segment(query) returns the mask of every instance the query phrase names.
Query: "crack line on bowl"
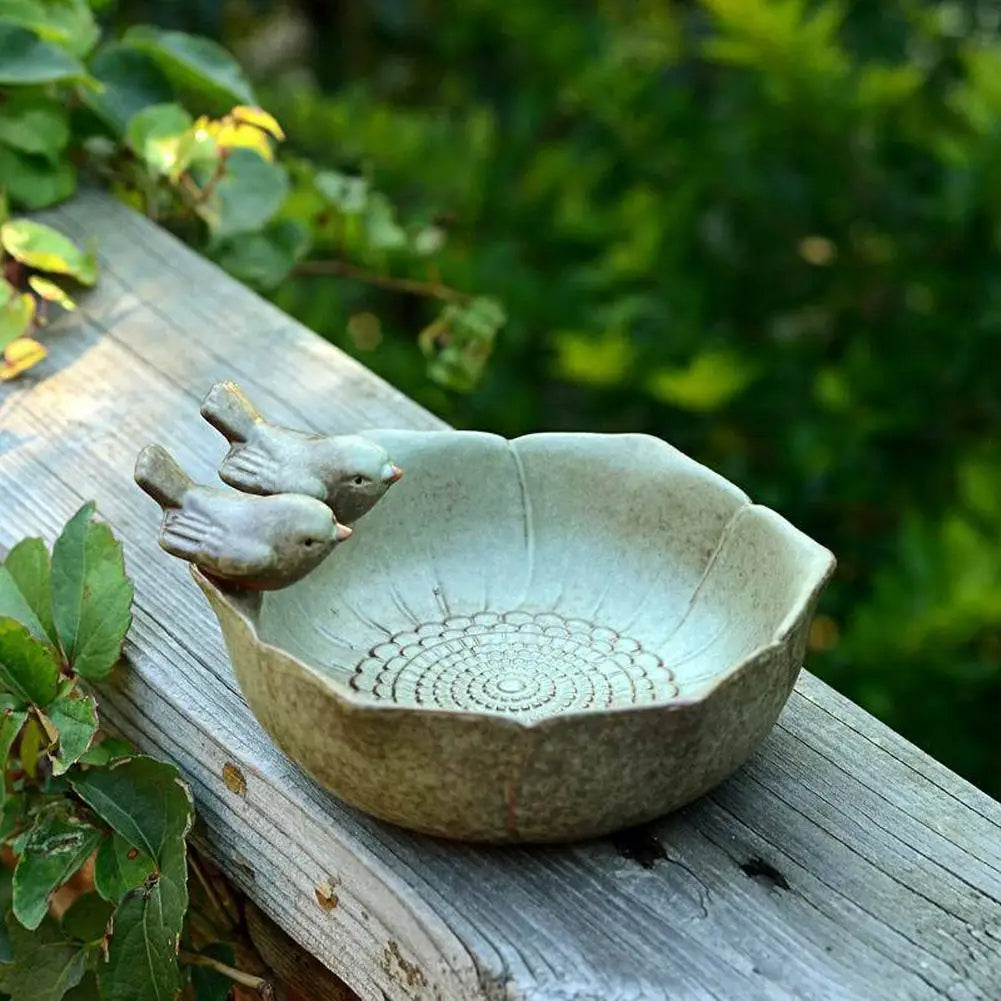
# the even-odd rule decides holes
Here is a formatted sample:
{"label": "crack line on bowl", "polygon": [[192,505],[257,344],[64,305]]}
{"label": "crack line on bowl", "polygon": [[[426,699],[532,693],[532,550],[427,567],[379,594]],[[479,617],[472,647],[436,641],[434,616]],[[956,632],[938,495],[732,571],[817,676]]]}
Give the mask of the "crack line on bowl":
{"label": "crack line on bowl", "polygon": [[535,571],[535,538],[533,513],[530,495],[528,490],[523,462],[517,448],[516,443],[511,442],[508,447],[513,460],[521,497],[523,517],[523,533],[527,565],[525,583],[521,601],[523,603],[530,590]]}

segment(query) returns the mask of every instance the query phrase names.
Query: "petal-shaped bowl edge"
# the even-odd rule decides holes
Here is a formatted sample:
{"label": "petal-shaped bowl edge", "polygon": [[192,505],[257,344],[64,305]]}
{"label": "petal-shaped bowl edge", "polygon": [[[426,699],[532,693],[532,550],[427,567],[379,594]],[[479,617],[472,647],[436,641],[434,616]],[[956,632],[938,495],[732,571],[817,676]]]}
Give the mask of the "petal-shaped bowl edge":
{"label": "petal-shaped bowl edge", "polygon": [[[820,593],[834,568],[834,555],[771,510],[748,502],[737,509],[731,520],[752,508],[803,551],[804,562],[795,598],[769,641],[692,695],[665,703],[578,710],[532,720],[443,708],[423,708],[359,699],[347,685],[258,636],[259,597],[218,586],[192,566],[192,573],[220,622],[236,675],[254,714],[281,748],[331,791],[365,811],[407,827],[454,838],[491,841],[561,841],[599,834],[655,817],[702,794],[738,767],[773,725],[787,699],[802,662],[810,619]],[[686,458],[715,481],[729,482]],[[650,438],[674,456],[682,454],[666,443]]]}

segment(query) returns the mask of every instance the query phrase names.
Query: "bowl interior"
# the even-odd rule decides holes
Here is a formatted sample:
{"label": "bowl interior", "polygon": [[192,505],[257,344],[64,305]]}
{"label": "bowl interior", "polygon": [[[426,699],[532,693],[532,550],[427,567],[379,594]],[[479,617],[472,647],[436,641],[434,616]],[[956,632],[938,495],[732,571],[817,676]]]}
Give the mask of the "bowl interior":
{"label": "bowl interior", "polygon": [[638,435],[541,434],[510,441],[480,432],[373,432],[405,470],[405,476],[355,528],[355,536],[301,583],[265,596],[258,626],[260,638],[293,654],[351,689],[358,700],[388,700],[408,706],[505,714],[529,721],[553,714],[696,698],[742,661],[778,638],[794,623],[830,568],[830,554],[768,509],[754,506],[739,489],[657,439]]}

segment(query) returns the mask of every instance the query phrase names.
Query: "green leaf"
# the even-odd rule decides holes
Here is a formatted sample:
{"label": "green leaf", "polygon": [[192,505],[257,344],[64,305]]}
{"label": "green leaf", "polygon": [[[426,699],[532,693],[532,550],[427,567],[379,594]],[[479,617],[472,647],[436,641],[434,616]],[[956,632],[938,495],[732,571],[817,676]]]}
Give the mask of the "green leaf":
{"label": "green leaf", "polygon": [[27,627],[11,618],[0,618],[0,684],[7,691],[24,701],[40,706],[47,706],[56,696],[60,667],[53,648],[32,636]]}
{"label": "green leaf", "polygon": [[289,189],[288,175],[281,166],[267,161],[251,149],[238,148],[232,150],[226,159],[225,172],[206,201],[198,207],[199,214],[205,219],[217,239],[257,230],[263,227],[284,202]]}
{"label": "green leaf", "polygon": [[19,337],[30,331],[32,327],[35,313],[35,302],[31,295],[26,293],[15,295],[7,300],[0,308],[0,351]]}
{"label": "green leaf", "polygon": [[[125,760],[106,771],[89,769],[71,782],[78,795],[130,845],[141,848],[158,863],[158,874],[150,877],[140,889],[123,898],[114,915],[115,931],[110,944],[108,962],[98,973],[104,1001],[169,1001],[182,986],[177,960],[177,946],[187,904],[187,870],[184,840],[190,827],[192,812],[191,796],[174,767],[144,756]],[[121,843],[111,850],[105,843],[95,866],[95,884],[103,896],[113,898],[121,883]]]}
{"label": "green leaf", "polygon": [[52,161],[56,160],[69,141],[69,129],[66,108],[54,101],[34,95],[13,94],[5,103],[0,118],[0,142],[30,154],[38,154]]}
{"label": "green leaf", "polygon": [[25,625],[35,638],[45,641],[49,639],[47,632],[5,564],[1,564],[0,569],[0,618],[9,617]]}
{"label": "green leaf", "polygon": [[76,169],[68,160],[62,159],[55,164],[44,158],[20,153],[0,144],[0,177],[13,204],[28,210],[34,210],[44,208],[64,200],[72,195],[76,189],[77,175]]}
{"label": "green leaf", "polygon": [[34,778],[37,774],[38,762],[44,752],[46,744],[46,737],[37,720],[30,717],[22,732],[19,747],[19,756],[22,767],[28,775]]}
{"label": "green leaf", "polygon": [[403,248],[407,243],[407,233],[396,220],[395,209],[390,201],[382,194],[376,193],[370,196],[365,213],[365,233],[369,245],[380,250],[393,250]]}
{"label": "green leaf", "polygon": [[44,40],[54,42],[78,56],[85,56],[97,42],[100,32],[86,0],[4,0],[0,6],[0,14],[4,19],[18,23],[34,31]]}
{"label": "green leaf", "polygon": [[179,164],[183,139],[193,125],[192,117],[180,105],[169,103],[150,106],[136,113],[128,123],[126,134],[128,145],[154,173],[164,175],[172,173]]}
{"label": "green leaf", "polygon": [[[174,767],[141,755],[121,762],[106,770],[89,770],[72,779],[73,790],[125,841],[155,859],[159,870],[144,885],[124,898],[115,913],[115,932],[110,943],[108,963],[98,971],[104,1001],[169,1001],[182,985],[177,962],[177,945],[187,904],[187,872],[184,840],[191,824],[192,808],[190,795]],[[95,869],[95,883],[102,896],[113,897],[122,884],[121,843],[112,848],[103,845]]]}
{"label": "green leaf", "polygon": [[99,991],[96,976],[93,972],[88,972],[80,983],[63,996],[63,1001],[102,1001]]}
{"label": "green leaf", "polygon": [[150,26],[138,26],[129,29],[123,39],[123,44],[148,53],[159,65],[175,85],[201,93],[214,101],[229,105],[236,104],[253,105],[257,103],[254,93],[238,64],[224,48],[209,39]]}
{"label": "green leaf", "polygon": [[6,780],[2,777],[14,742],[19,734],[28,716],[28,710],[19,699],[4,692],[0,697],[0,806],[6,801]]}
{"label": "green leaf", "polygon": [[61,1001],[68,990],[79,984],[85,973],[86,953],[78,945],[67,941],[55,921],[46,916],[35,932],[22,927],[13,916],[9,914],[7,922],[14,958],[13,962],[0,968],[0,987],[11,996],[11,1001]]}
{"label": "green leaf", "polygon": [[120,657],[122,643],[131,623],[132,584],[126,576],[121,544],[115,540],[107,525],[92,521],[94,503],[88,503],[82,507],[66,526],[54,546],[52,558],[52,587],[54,620],[64,654],[74,670],[89,681],[98,682],[105,679]]}
{"label": "green leaf", "polygon": [[758,371],[732,352],[720,350],[708,350],[696,356],[687,367],[675,369],[664,369],[653,374],[648,381],[647,389],[655,397],[680,408],[698,412],[711,412],[722,407],[745,390],[757,377]]}
{"label": "green leaf", "polygon": [[64,934],[85,943],[99,942],[104,938],[115,906],[108,901],[103,899],[96,893],[91,892],[82,895],[77,898],[63,916],[60,923]]}
{"label": "green leaf", "polygon": [[114,931],[109,947],[108,960],[98,971],[102,998],[106,1001],[173,1001],[183,984],[177,956],[181,929],[188,902],[186,857],[183,840],[175,838],[168,843],[161,858],[159,877],[152,884],[128,895],[115,910]]}
{"label": "green leaf", "polygon": [[99,847],[95,863],[94,878],[96,891],[105,899],[116,904],[128,893],[143,885],[156,868],[156,863],[149,855],[133,845],[115,831]]}
{"label": "green leaf", "polygon": [[97,264],[93,253],[81,251],[71,240],[51,227],[29,219],[18,219],[9,221],[0,226],[0,242],[5,250],[14,258],[32,268],[48,272],[68,275],[85,285],[92,286],[97,280]]}
{"label": "green leaf", "polygon": [[[41,538],[25,538],[15,545],[9,552],[3,565],[43,629],[45,634],[54,645],[58,641],[52,617],[50,567],[50,559],[48,550]],[[0,614],[4,614],[2,603],[0,601]]]}
{"label": "green leaf", "polygon": [[98,726],[97,706],[94,698],[84,694],[74,687],[46,707],[45,714],[59,734],[57,750],[49,753],[53,764],[53,776],[63,775],[90,747]]}
{"label": "green leaf", "polygon": [[418,339],[419,346],[428,360],[428,372],[431,378],[442,385],[461,392],[468,392],[475,387],[492,352],[497,332],[506,320],[505,313],[499,302],[489,297],[478,297],[465,304],[451,303],[444,308],[438,318],[421,332]]}
{"label": "green leaf", "polygon": [[607,330],[598,337],[590,333],[571,330],[555,332],[553,339],[556,350],[555,367],[557,375],[572,381],[599,386],[614,386],[622,383],[634,362],[636,352],[630,337],[621,330]]}
{"label": "green leaf", "polygon": [[81,99],[119,137],[123,137],[131,119],[146,107],[172,102],[174,95],[173,89],[163,72],[148,53],[117,44],[112,44],[101,49],[92,59],[89,66],[90,72],[102,85],[102,89],[88,88],[81,91]]}
{"label": "green leaf", "polygon": [[82,63],[63,48],[43,40],[31,30],[0,17],[0,84],[25,85],[86,78],[86,71]]}
{"label": "green leaf", "polygon": [[76,304],[62,288],[54,282],[37,275],[31,275],[28,279],[29,286],[36,295],[46,301],[57,303],[60,307],[68,311],[76,310]]}
{"label": "green leaf", "polygon": [[184,838],[190,826],[192,810],[190,793],[173,766],[146,756],[137,756],[122,761],[105,770],[89,770],[72,778],[73,788],[98,815],[132,845],[140,848],[159,862],[164,847],[175,840]]}
{"label": "green leaf", "polygon": [[273,289],[283,281],[308,247],[309,237],[308,229],[296,220],[284,220],[268,225],[262,232],[246,234],[223,241],[213,250],[213,258],[232,275],[257,288],[266,290]]}
{"label": "green leaf", "polygon": [[370,186],[365,178],[330,170],[318,172],[314,178],[315,185],[324,197],[342,213],[348,215],[361,213],[366,207]]}
{"label": "green leaf", "polygon": [[118,759],[136,756],[136,750],[129,742],[116,738],[106,737],[98,743],[91,746],[79,759],[81,764],[103,767]]}
{"label": "green leaf", "polygon": [[[229,978],[209,967],[194,965],[190,969],[190,977],[195,996],[195,1001],[228,1001],[233,985]],[[237,963],[234,949],[225,943],[214,943],[199,952],[232,967]]]}
{"label": "green leaf", "polygon": [[13,912],[25,928],[36,929],[47,913],[49,896],[75,874],[98,846],[102,832],[90,824],[71,816],[62,816],[49,812],[40,816],[28,836],[14,872]]}

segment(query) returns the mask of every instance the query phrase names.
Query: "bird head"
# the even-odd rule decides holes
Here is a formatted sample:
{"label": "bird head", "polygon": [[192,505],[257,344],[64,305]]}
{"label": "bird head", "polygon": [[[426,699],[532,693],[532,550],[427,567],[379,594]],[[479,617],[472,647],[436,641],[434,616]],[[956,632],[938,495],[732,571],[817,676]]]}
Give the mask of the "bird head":
{"label": "bird head", "polygon": [[284,508],[279,531],[274,531],[271,541],[275,566],[279,568],[286,585],[303,577],[318,565],[336,545],[350,537],[353,531],[345,525],[338,523],[329,507],[317,499],[303,495],[286,494],[271,496],[270,500],[279,501]]}
{"label": "bird head", "polygon": [[331,463],[331,468],[337,468],[328,485],[328,497],[336,516],[341,523],[352,524],[370,510],[384,495],[391,485],[403,476],[402,470],[394,464],[386,450],[374,442],[360,436],[347,436],[339,439],[337,443],[339,452],[336,463]]}

